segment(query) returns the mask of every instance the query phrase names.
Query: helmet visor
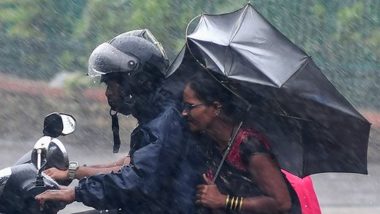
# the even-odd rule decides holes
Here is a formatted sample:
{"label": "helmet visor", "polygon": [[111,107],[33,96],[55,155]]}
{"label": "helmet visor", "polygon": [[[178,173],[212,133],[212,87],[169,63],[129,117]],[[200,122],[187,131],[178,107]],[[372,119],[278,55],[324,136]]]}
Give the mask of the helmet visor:
{"label": "helmet visor", "polygon": [[130,73],[139,70],[139,60],[135,57],[126,53],[120,51],[108,43],[104,43],[95,48],[89,58],[88,65],[88,75],[92,77],[99,76],[109,73],[120,72],[125,72]]}

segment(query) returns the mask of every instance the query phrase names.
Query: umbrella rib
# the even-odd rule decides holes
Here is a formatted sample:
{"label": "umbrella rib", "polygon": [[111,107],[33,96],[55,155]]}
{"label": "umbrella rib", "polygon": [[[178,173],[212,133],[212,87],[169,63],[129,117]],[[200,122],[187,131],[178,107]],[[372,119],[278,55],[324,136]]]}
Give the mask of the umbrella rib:
{"label": "umbrella rib", "polygon": [[[281,87],[287,83],[290,79],[301,71],[302,71],[304,67],[308,65],[309,63],[313,63],[313,61],[311,57],[309,56],[307,56],[307,60],[305,60],[305,61],[300,68],[289,77],[281,86]],[[361,114],[361,113],[357,111],[357,110],[353,108],[352,110],[354,110],[356,114],[356,115],[353,114],[347,111],[342,111],[346,114],[352,117],[355,117],[361,120],[366,120]],[[337,91],[337,93],[343,97],[344,97],[336,88],[333,84],[331,84],[333,88]],[[327,105],[328,107],[333,109],[338,110],[340,110],[333,106]],[[345,101],[352,107],[353,105],[347,100]],[[327,78],[324,74],[320,71],[325,78]],[[313,100],[313,102],[315,102],[320,103],[320,102]],[[360,118],[358,117],[359,115],[360,117]]]}
{"label": "umbrella rib", "polygon": [[306,58],[306,59],[303,63],[297,70],[297,71],[292,74],[288,77],[286,81],[285,81],[279,86],[281,87],[286,84],[288,80],[292,79],[292,77],[296,75],[296,73],[297,75],[299,71],[303,70],[304,67],[307,66],[310,61],[312,61],[311,57],[307,55]]}
{"label": "umbrella rib", "polygon": [[[239,31],[241,27],[243,22],[242,23],[242,19],[246,16],[248,9],[249,4],[247,4],[244,9],[242,14],[239,18],[238,23],[237,21],[237,26],[235,30],[232,34],[229,40],[229,44],[228,47],[230,47],[230,45],[232,41],[236,36],[238,31]],[[227,47],[224,54],[226,59],[227,53],[227,51],[230,49],[228,48]],[[230,74],[231,70],[231,66],[228,70],[228,74],[227,74],[227,71],[226,73],[227,75],[231,75]],[[226,64],[227,60],[225,60],[224,63],[224,68],[226,68]]]}
{"label": "umbrella rib", "polygon": [[244,17],[245,18],[246,15],[248,10],[247,7],[248,9],[248,3],[247,5],[244,9],[242,15],[240,16],[238,22],[239,20],[238,25],[233,33],[233,34],[230,39],[229,42],[230,44],[231,42],[235,37],[236,36],[238,31],[239,31],[241,27],[243,22],[241,21]]}

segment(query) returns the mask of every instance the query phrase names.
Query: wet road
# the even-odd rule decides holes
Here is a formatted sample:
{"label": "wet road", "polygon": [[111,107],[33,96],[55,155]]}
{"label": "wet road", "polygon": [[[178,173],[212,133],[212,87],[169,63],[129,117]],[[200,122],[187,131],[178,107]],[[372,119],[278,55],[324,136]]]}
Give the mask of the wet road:
{"label": "wet road", "polygon": [[369,175],[365,175],[345,173],[327,173],[312,175],[314,184],[322,210],[322,213],[331,214],[352,214],[356,213],[365,214],[376,214],[380,213],[380,163],[369,163]]}
{"label": "wet road", "polygon": [[[376,214],[380,213],[380,161],[373,161],[369,163],[369,175],[365,175],[342,173],[328,173],[313,175],[314,183],[322,210],[323,214],[350,214],[354,213],[367,214]],[[111,149],[111,145],[94,146],[88,147],[77,145],[66,145],[70,159],[78,161],[82,164],[93,164],[102,163],[114,160],[127,152],[125,150],[116,155],[112,154]],[[0,153],[0,168],[7,167],[16,161],[16,159],[26,152],[33,146],[34,142],[28,143],[20,143],[16,144],[9,142],[0,141],[1,150]],[[86,210],[90,209],[78,203],[74,203],[69,205],[63,210],[58,214],[67,214]],[[123,145],[126,150],[127,146]]]}

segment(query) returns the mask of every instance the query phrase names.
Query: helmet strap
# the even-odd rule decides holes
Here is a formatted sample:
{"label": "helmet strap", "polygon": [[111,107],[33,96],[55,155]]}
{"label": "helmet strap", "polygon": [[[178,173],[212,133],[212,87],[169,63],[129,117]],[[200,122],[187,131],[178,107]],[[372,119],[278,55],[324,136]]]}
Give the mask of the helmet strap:
{"label": "helmet strap", "polygon": [[119,128],[119,124],[117,114],[118,112],[111,109],[110,109],[109,113],[111,117],[112,121],[112,128],[114,144],[113,145],[113,153],[118,153],[120,147],[121,141],[120,142]]}

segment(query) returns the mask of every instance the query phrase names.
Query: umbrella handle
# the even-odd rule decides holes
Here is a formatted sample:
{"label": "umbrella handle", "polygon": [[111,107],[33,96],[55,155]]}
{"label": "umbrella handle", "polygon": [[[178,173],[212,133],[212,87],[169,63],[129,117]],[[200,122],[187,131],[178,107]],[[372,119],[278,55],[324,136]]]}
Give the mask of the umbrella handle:
{"label": "umbrella handle", "polygon": [[216,180],[219,175],[221,169],[229,152],[236,137],[243,123],[243,121],[240,121],[238,126],[234,128],[231,134],[227,148],[223,155],[222,159],[218,167],[216,172],[213,177],[212,181],[213,181],[214,184]]}

